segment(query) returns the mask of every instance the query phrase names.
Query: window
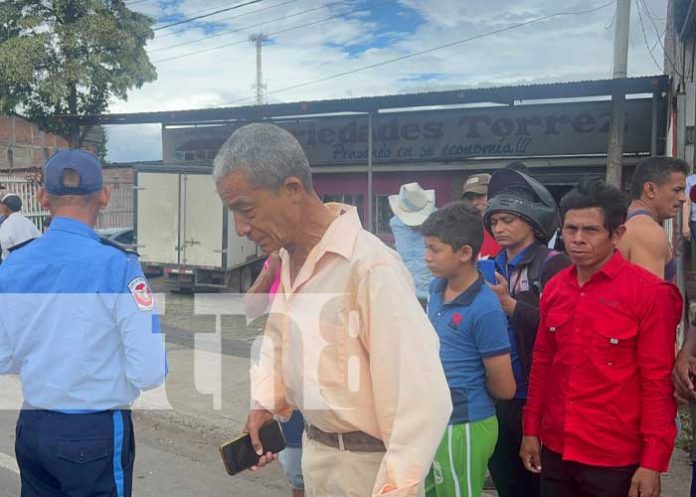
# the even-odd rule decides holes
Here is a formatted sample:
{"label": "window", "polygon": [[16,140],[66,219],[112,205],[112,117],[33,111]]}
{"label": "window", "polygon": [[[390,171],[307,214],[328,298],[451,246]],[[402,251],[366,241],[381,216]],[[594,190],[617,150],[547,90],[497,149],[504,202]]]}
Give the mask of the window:
{"label": "window", "polygon": [[392,234],[389,221],[393,215],[389,202],[389,195],[376,195],[374,211],[375,225],[375,233],[378,235],[390,235]]}
{"label": "window", "polygon": [[332,202],[341,203],[351,205],[357,207],[358,212],[361,222],[364,227],[363,212],[363,195],[339,194],[327,194],[321,196],[323,203]]}

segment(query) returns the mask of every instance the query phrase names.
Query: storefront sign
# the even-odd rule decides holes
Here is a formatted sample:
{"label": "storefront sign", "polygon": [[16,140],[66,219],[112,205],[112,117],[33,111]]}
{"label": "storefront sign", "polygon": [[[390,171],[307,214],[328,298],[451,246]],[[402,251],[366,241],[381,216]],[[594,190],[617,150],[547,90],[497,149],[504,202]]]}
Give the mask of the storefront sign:
{"label": "storefront sign", "polygon": [[[610,101],[599,102],[506,106],[487,108],[389,113],[378,114],[373,119],[373,163],[421,162],[425,161],[454,162],[477,157],[513,157],[606,154],[610,121]],[[277,123],[294,134],[304,149],[312,165],[339,164],[366,164],[368,154],[368,124],[366,116],[349,116],[278,121]],[[163,157],[166,164],[210,163],[220,147],[237,126],[204,126],[196,127],[165,128],[163,139]],[[649,152],[651,132],[651,101],[647,99],[626,101],[625,153]]]}

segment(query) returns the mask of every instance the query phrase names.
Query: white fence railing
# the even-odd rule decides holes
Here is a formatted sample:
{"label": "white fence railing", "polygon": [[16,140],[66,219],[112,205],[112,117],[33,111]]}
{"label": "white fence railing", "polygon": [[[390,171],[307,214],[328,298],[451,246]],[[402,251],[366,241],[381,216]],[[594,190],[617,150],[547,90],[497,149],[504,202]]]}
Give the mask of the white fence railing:
{"label": "white fence railing", "polygon": [[[124,182],[105,183],[112,188],[110,204],[99,214],[96,229],[129,227],[133,227],[133,184]],[[23,201],[22,214],[31,220],[41,231],[47,217],[51,214],[40,206],[38,195],[38,190],[41,185],[24,177],[0,174],[0,184],[4,185],[5,189],[0,191],[0,197],[10,193],[16,193]]]}

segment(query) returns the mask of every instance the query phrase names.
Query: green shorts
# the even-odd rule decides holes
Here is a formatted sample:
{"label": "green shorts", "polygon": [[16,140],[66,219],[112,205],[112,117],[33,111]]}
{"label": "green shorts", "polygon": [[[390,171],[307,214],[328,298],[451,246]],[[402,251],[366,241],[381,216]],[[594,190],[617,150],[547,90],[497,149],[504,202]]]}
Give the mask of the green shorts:
{"label": "green shorts", "polygon": [[498,434],[498,424],[496,416],[492,416],[483,420],[464,424],[449,425],[438,448],[430,471],[426,478],[425,488],[427,497],[480,497],[487,471],[487,465],[496,445]]}

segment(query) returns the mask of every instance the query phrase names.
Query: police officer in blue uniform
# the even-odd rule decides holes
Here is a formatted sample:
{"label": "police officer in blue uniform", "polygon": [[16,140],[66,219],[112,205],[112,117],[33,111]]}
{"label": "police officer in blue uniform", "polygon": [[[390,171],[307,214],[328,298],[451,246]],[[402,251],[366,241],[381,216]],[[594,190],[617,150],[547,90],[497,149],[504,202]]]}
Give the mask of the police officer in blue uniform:
{"label": "police officer in blue uniform", "polygon": [[15,451],[21,475],[22,497],[131,497],[135,449],[132,422],[129,407],[142,391],[162,385],[166,374],[165,348],[153,297],[136,255],[100,239],[93,228],[100,212],[109,202],[109,190],[103,186],[101,165],[95,155],[79,150],[66,150],[54,154],[44,166],[44,186],[39,193],[40,203],[52,213],[53,221],[47,233],[10,254],[0,268],[0,373],[19,373],[25,401],[17,422]]}

